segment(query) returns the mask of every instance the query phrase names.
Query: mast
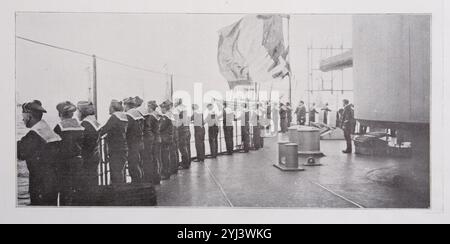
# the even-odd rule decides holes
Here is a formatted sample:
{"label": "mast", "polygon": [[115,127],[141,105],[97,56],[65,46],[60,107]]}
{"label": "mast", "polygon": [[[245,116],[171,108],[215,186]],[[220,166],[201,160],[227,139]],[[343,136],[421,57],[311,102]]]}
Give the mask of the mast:
{"label": "mast", "polygon": [[93,55],[93,84],[92,101],[94,105],[96,113],[95,112],[97,120],[98,118],[98,96],[97,71],[97,60],[96,55]]}
{"label": "mast", "polygon": [[[289,101],[292,106],[292,72],[290,69],[289,80]],[[288,15],[287,18],[287,32],[288,46],[290,52],[290,15]],[[288,53],[289,59],[290,59],[290,55]],[[289,63],[290,64],[290,60],[289,60],[288,64]]]}

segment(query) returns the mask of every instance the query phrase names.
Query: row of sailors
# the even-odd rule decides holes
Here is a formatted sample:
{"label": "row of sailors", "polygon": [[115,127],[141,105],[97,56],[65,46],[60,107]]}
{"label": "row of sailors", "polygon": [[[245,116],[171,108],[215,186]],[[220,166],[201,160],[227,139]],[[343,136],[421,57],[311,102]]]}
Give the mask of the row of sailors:
{"label": "row of sailors", "polygon": [[[163,180],[167,180],[181,169],[189,169],[191,164],[190,133],[190,122],[194,121],[195,141],[198,162],[205,162],[205,137],[207,124],[212,158],[218,157],[218,144],[219,122],[222,118],[228,155],[234,152],[233,136],[234,131],[233,124],[238,118],[231,110],[224,106],[222,114],[217,114],[214,104],[209,104],[207,112],[202,114],[197,105],[193,106],[194,114],[188,117],[186,108],[180,102],[174,109],[173,102],[166,101],[160,105],[160,111],[157,112],[158,104],[154,101],[150,101],[145,112],[141,109],[143,100],[138,97],[125,99],[122,103],[113,99],[110,108],[110,118],[103,127],[97,122],[94,105],[89,102],[79,102],[77,106],[68,101],[58,104],[57,108],[61,121],[53,130],[43,119],[43,114],[47,112],[37,100],[23,105],[23,121],[30,130],[17,144],[18,160],[25,160],[29,171],[29,191],[32,205],[56,206],[59,194],[59,204],[63,206],[78,205],[80,193],[87,192],[94,186],[98,186],[98,168],[100,161],[100,139],[105,135],[107,148],[106,153],[110,167],[111,184],[122,184],[126,182],[125,169],[127,165],[133,183],[151,183],[157,185]],[[242,134],[243,150],[247,153],[250,149],[250,129],[253,128],[253,144],[256,150],[263,146],[263,141],[260,135],[259,115],[256,116],[256,127],[252,122],[252,114],[244,104],[244,110],[239,117],[242,121]],[[78,110],[78,119],[73,117]],[[181,154],[182,161],[178,162]]]}

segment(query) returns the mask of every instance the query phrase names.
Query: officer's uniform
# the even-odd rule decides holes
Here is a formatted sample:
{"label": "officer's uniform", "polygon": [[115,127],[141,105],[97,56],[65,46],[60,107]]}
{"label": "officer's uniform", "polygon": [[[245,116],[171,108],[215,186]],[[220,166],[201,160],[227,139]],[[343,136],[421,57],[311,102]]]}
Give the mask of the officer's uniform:
{"label": "officer's uniform", "polygon": [[353,148],[351,135],[353,134],[355,130],[356,122],[354,116],[354,111],[351,104],[350,104],[346,106],[345,107],[342,116],[341,124],[344,131],[345,141],[346,139],[347,149],[343,152],[350,153],[351,153]]}
{"label": "officer's uniform", "polygon": [[[84,129],[76,119],[72,118],[73,119],[64,119],[55,127],[54,132],[59,135],[62,139],[59,152],[57,171],[58,177],[58,182],[60,189],[60,206],[67,206],[76,205],[83,185],[83,171],[82,147],[84,140]],[[60,113],[69,112],[76,112],[76,106],[68,102],[58,104],[58,110]]]}
{"label": "officer's uniform", "polygon": [[143,174],[141,153],[144,148],[143,133],[143,128],[145,119],[137,109],[131,109],[127,112],[128,122],[127,134],[128,152],[128,169],[133,183],[141,183],[143,178]]}
{"label": "officer's uniform", "polygon": [[197,161],[202,162],[206,161],[205,160],[205,137],[206,133],[205,126],[204,117],[203,113],[196,111],[195,111],[192,117],[192,120],[194,124],[195,143],[197,155]]}
{"label": "officer's uniform", "polygon": [[[56,168],[59,145],[61,137],[52,131],[49,125],[43,120],[41,120],[31,128],[31,129],[17,144],[17,155],[19,160],[25,160],[29,173],[29,192],[32,206],[56,206],[58,197],[57,182]],[[26,113],[36,112],[41,113],[46,113],[39,101],[35,101],[23,105],[23,112]]]}
{"label": "officer's uniform", "polygon": [[233,124],[235,117],[232,110],[226,107],[223,111],[223,127],[226,145],[227,153],[228,155],[232,155],[234,151],[234,141],[233,136],[234,138],[233,131],[234,133]]}
{"label": "officer's uniform", "polygon": [[[171,154],[173,142],[173,133],[174,129],[173,122],[171,119],[170,115],[166,114],[162,114],[160,118],[159,125],[159,133],[161,140],[161,176],[162,180],[166,180],[170,178],[171,174]],[[166,102],[160,105],[162,107],[170,107]]]}
{"label": "officer's uniform", "polygon": [[87,116],[80,124],[85,128],[84,135],[84,139],[82,145],[83,168],[84,170],[83,176],[84,180],[84,185],[88,187],[93,186],[97,186],[99,183],[98,167],[100,162],[100,152],[99,148],[100,132],[100,125],[96,120],[95,116]]}
{"label": "officer's uniform", "polygon": [[215,159],[218,155],[218,140],[219,128],[218,115],[213,110],[209,110],[207,114],[206,121],[208,125],[209,145],[210,145],[211,157]]}
{"label": "officer's uniform", "polygon": [[[125,176],[124,171],[128,156],[127,132],[128,124],[128,118],[125,112],[118,111],[118,112],[113,113],[108,121],[102,128],[100,132],[100,136],[107,134],[106,140],[108,148],[109,164],[110,164],[111,182],[113,184],[121,184],[125,183]],[[113,101],[112,106],[117,105],[120,107],[122,107],[120,102]]]}
{"label": "officer's uniform", "polygon": [[189,118],[187,114],[187,110],[184,109],[184,107],[180,106],[178,108],[178,119],[177,124],[179,125],[178,130],[179,139],[178,144],[179,154],[180,152],[182,160],[181,163],[181,168],[185,169],[189,169],[191,165],[191,157],[190,142],[191,136]]}

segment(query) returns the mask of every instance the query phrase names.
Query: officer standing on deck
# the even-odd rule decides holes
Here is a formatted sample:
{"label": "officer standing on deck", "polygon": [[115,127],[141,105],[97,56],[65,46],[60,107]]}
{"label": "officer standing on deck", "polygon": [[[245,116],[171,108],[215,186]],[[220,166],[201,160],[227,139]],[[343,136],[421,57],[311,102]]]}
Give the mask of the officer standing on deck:
{"label": "officer standing on deck", "polygon": [[118,101],[112,100],[110,108],[110,114],[111,116],[106,124],[101,128],[100,132],[100,136],[107,135],[106,140],[108,148],[108,155],[110,167],[111,179],[111,183],[116,185],[125,183],[125,175],[124,171],[128,156],[127,132],[128,124],[128,120],[127,115],[123,112],[124,110],[122,103]]}
{"label": "officer standing on deck", "polygon": [[205,134],[206,136],[205,125],[204,116],[198,105],[195,104],[192,106],[193,110],[192,120],[194,124],[195,144],[196,148],[197,156],[196,162],[204,162],[205,160]]}
{"label": "officer standing on deck", "polygon": [[170,179],[171,174],[170,170],[171,162],[171,157],[172,153],[171,153],[173,141],[173,123],[170,117],[170,113],[171,101],[164,101],[160,106],[162,114],[159,123],[159,133],[161,140],[161,179],[166,180]]}
{"label": "officer standing on deck", "polygon": [[25,160],[29,173],[29,192],[32,206],[56,206],[58,197],[56,169],[58,150],[61,137],[51,130],[46,121],[42,120],[43,114],[48,112],[42,106],[40,101],[36,100],[32,102],[23,104],[22,109],[23,117],[23,121],[26,127],[31,130],[17,143],[17,155],[19,160]]}
{"label": "officer standing on deck", "polygon": [[84,134],[84,139],[82,145],[83,169],[83,185],[87,190],[91,187],[99,185],[99,179],[98,168],[100,161],[100,153],[99,146],[100,136],[99,132],[101,127],[97,120],[95,116],[96,112],[94,106],[91,102],[82,101],[77,104],[78,113],[78,117],[79,121],[82,121],[81,124],[85,129]]}
{"label": "officer standing on deck", "polygon": [[144,178],[144,182],[148,183],[152,183],[155,185],[159,185],[161,180],[158,164],[160,161],[160,150],[159,121],[159,117],[156,111],[157,107],[156,101],[150,101],[147,106],[147,110],[148,114],[145,118],[144,133],[144,155],[143,159],[144,165],[143,164]]}
{"label": "officer standing on deck", "polygon": [[68,101],[57,104],[57,109],[61,122],[55,127],[54,132],[59,135],[62,139],[59,153],[57,170],[58,182],[60,189],[60,206],[71,206],[76,205],[81,191],[83,179],[82,177],[83,171],[82,147],[84,140],[84,127],[81,126],[77,119],[73,118],[74,114],[78,108],[75,105]]}
{"label": "officer standing on deck", "polygon": [[206,121],[208,125],[209,142],[211,154],[211,156],[213,159],[217,158],[218,154],[218,137],[219,129],[218,124],[219,126],[218,116],[216,112],[213,104],[208,104],[207,107],[207,112]]}
{"label": "officer standing on deck", "polygon": [[343,99],[344,110],[342,116],[341,123],[343,131],[344,129],[344,134],[347,146],[347,149],[342,152],[345,154],[351,154],[353,150],[352,144],[352,140],[351,136],[354,132],[355,130],[356,122],[354,116],[354,112],[353,107],[350,103],[349,100],[345,99],[344,101]]}
{"label": "officer standing on deck", "polygon": [[128,151],[128,169],[133,183],[141,183],[143,176],[143,171],[141,167],[142,163],[141,153],[143,150],[144,145],[143,140],[143,123],[144,119],[141,114],[136,108],[137,106],[135,98],[128,98],[124,100],[124,108],[127,115],[128,121],[127,135]]}
{"label": "officer standing on deck", "polygon": [[223,117],[223,127],[226,145],[227,153],[227,155],[233,155],[234,150],[234,146],[233,131],[234,133],[233,125],[235,118],[235,116],[231,108],[228,107],[227,102],[224,102]]}

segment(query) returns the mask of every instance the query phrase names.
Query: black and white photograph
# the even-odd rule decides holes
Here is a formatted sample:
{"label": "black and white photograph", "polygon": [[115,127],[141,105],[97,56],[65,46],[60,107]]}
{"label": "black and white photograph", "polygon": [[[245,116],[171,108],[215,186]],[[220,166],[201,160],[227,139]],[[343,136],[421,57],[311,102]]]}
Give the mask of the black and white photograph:
{"label": "black and white photograph", "polygon": [[433,156],[433,150],[439,148],[431,132],[439,133],[439,128],[432,126],[446,116],[433,114],[434,110],[445,110],[445,106],[433,102],[443,94],[445,87],[434,89],[436,76],[434,72],[443,58],[434,56],[437,18],[432,12],[392,11],[335,11],[330,13],[270,10],[240,11],[122,11],[34,10],[24,8],[13,11],[14,37],[11,44],[14,54],[13,108],[15,138],[8,141],[14,148],[14,184],[7,185],[10,191],[15,191],[15,199],[8,204],[21,211],[68,209],[97,211],[130,210],[155,211],[173,209],[200,210],[259,210],[326,211],[335,210],[432,211],[438,202],[432,200],[444,193],[434,190],[435,168],[444,169],[442,158]]}

